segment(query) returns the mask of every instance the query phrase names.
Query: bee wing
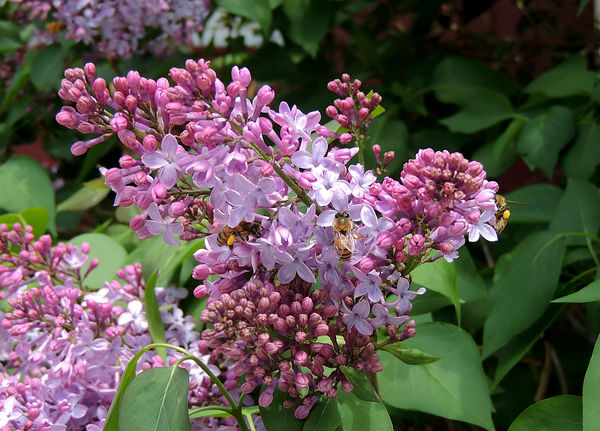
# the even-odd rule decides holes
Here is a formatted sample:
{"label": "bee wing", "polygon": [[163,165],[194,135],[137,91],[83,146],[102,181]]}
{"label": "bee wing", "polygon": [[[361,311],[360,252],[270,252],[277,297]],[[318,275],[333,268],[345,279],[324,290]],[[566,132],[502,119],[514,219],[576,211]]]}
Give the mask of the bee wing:
{"label": "bee wing", "polygon": [[355,247],[355,240],[353,235],[351,234],[345,234],[339,233],[336,235],[339,240],[339,244],[348,250],[352,252],[354,251]]}
{"label": "bee wing", "polygon": [[527,207],[528,205],[528,204],[521,202],[514,201],[510,200],[506,200],[506,202],[512,205],[524,207]]}

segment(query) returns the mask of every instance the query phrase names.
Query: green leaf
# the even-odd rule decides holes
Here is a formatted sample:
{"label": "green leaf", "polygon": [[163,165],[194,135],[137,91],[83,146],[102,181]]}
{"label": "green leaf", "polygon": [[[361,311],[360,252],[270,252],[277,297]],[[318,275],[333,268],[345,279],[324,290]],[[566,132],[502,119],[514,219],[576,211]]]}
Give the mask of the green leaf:
{"label": "green leaf", "polygon": [[32,63],[32,70],[36,71],[31,76],[31,80],[33,84],[38,90],[45,91],[57,91],[60,87],[60,83],[64,70],[64,66],[63,62],[64,56],[61,46],[57,43],[54,43],[45,47],[34,56]]}
{"label": "green leaf", "polygon": [[492,302],[491,310],[484,326],[483,343],[483,356],[486,357],[509,342],[512,337],[528,328],[542,315],[553,295],[556,288],[561,270],[561,264],[565,250],[565,242],[563,238],[551,232],[544,231],[535,233],[527,237],[509,253],[502,255],[498,261],[495,269],[493,285],[489,297]]}
{"label": "green leaf", "polygon": [[491,389],[494,389],[508,373],[534,345],[543,333],[560,315],[564,309],[564,306],[550,305],[539,319],[525,331],[516,335],[511,341],[500,350],[498,362]]}
{"label": "green leaf", "polygon": [[[180,250],[180,247],[175,247],[165,243],[161,236],[151,238],[141,241],[136,249],[134,250],[127,256],[126,263],[140,262],[144,270],[144,278],[149,278],[152,274],[154,269],[157,268],[162,267],[165,262],[169,262]],[[163,274],[160,274],[158,282],[161,284],[164,280]]]}
{"label": "green leaf", "polygon": [[495,158],[502,160],[516,151],[514,143],[518,135],[526,123],[525,119],[521,118],[517,118],[512,121],[506,129],[493,143],[493,154]]}
{"label": "green leaf", "polygon": [[596,168],[600,163],[600,152],[598,146],[600,139],[600,125],[593,123],[580,123],[578,126],[576,139],[573,145],[569,147],[568,151],[562,161],[562,165],[567,176],[571,178],[582,179],[587,179],[593,175]]}
{"label": "green leaf", "polygon": [[17,38],[19,38],[20,31],[20,27],[18,25],[11,21],[1,20],[0,23],[0,34],[1,34],[6,37]]}
{"label": "green leaf", "polygon": [[107,414],[107,417],[103,431],[119,431],[119,426],[118,424],[120,411],[121,401],[126,390],[135,376],[137,363],[140,358],[148,349],[141,349],[131,360],[127,365],[122,375],[114,397]]}
{"label": "green leaf", "polygon": [[210,409],[208,410],[204,410],[197,412],[196,412],[189,414],[190,419],[198,418],[203,417],[232,417],[232,415],[219,409]]}
{"label": "green leaf", "polygon": [[478,348],[469,334],[453,325],[442,323],[426,323],[417,326],[417,336],[402,342],[404,346],[421,350],[437,356],[442,356],[440,360],[430,364],[419,366],[408,366],[387,353],[382,352],[381,357],[384,368],[378,375],[380,392],[384,401],[388,404],[401,409],[421,411],[474,424],[490,430],[494,429],[491,417],[492,406],[489,394],[487,379],[483,371]]}
{"label": "green leaf", "polygon": [[554,431],[581,431],[582,427],[582,400],[580,396],[568,395],[562,395],[542,400],[532,405],[525,410],[514,420],[508,431],[529,431],[533,430]]}
{"label": "green leaf", "polygon": [[517,139],[517,150],[527,164],[530,168],[537,167],[543,171],[548,178],[552,178],[554,167],[558,159],[558,155],[561,149],[571,140],[575,133],[574,123],[575,119],[572,111],[564,106],[556,105],[551,107],[543,113],[530,120],[522,129]]}
{"label": "green leaf", "polygon": [[[116,271],[122,267],[127,254],[124,248],[114,240],[106,235],[98,233],[89,233],[76,236],[69,242],[80,247],[82,243],[87,242],[90,246],[90,252],[88,255],[89,260],[96,257],[99,261],[99,265],[84,279],[84,283],[92,290],[97,290],[103,287],[104,282],[109,281],[115,278]],[[89,261],[82,269],[82,273],[85,273],[89,267]]]}
{"label": "green leaf", "polygon": [[[157,269],[150,278],[146,284],[145,288],[144,299],[146,316],[148,321],[148,327],[153,343],[166,343],[164,328],[164,324],[161,317],[159,308],[155,292],[155,288],[159,270]],[[158,354],[166,361],[166,351],[163,347],[157,350]]]}
{"label": "green leaf", "polygon": [[600,409],[597,408],[600,404],[600,337],[598,337],[586,372],[583,384],[583,431],[598,431],[600,424]]}
{"label": "green leaf", "polygon": [[216,2],[217,6],[222,8],[235,15],[238,15],[249,19],[258,23],[261,27],[264,34],[269,34],[269,30],[271,25],[272,17],[271,7],[268,0],[256,0],[249,2],[246,0],[217,0]]}
{"label": "green leaf", "polygon": [[460,325],[461,317],[461,312],[456,270],[453,264],[449,263],[443,259],[439,259],[434,262],[421,265],[414,269],[411,273],[412,281],[425,287],[430,290],[437,291],[451,300],[455,308],[457,319]]}
{"label": "green leaf", "polygon": [[591,0],[580,0],[579,3],[579,7],[577,13],[577,15],[580,15],[581,13],[585,8],[589,2]]}
{"label": "green leaf", "polygon": [[387,410],[382,402],[374,402],[361,400],[352,393],[348,393],[340,391],[338,398],[338,409],[342,419],[342,427],[344,431],[364,431],[368,430],[387,431],[393,431],[393,426]]}
{"label": "green leaf", "polygon": [[[199,238],[186,243],[186,244],[176,249],[176,254],[173,254],[160,265],[161,269],[159,280],[160,284],[166,284],[170,281],[171,277],[177,268],[180,266],[198,250],[204,246],[204,238]],[[188,278],[191,274],[191,271],[188,276]]]}
{"label": "green leaf", "polygon": [[289,35],[290,39],[299,45],[310,55],[315,58],[318,50],[319,44],[325,36],[329,28],[329,24],[332,11],[332,7],[331,3],[318,0],[286,0],[283,4],[283,11],[289,20],[289,26],[282,28],[282,30]]}
{"label": "green leaf", "polygon": [[322,398],[313,408],[310,413],[304,424],[303,431],[308,431],[335,430],[342,425],[342,420],[338,408],[338,402],[337,398],[330,399],[326,398]]}
{"label": "green leaf", "polygon": [[576,292],[562,297],[554,300],[551,302],[560,303],[582,303],[587,302],[600,301],[600,280],[595,280],[595,281],[586,286],[580,290]]}
{"label": "green leaf", "polygon": [[[512,121],[504,133],[497,137],[495,141],[488,142],[478,147],[473,154],[472,160],[476,160],[483,164],[487,173],[488,177],[496,177],[507,171],[514,163],[517,157],[516,147],[513,143],[515,139],[513,135],[515,121]],[[506,149],[500,153],[499,148]]]}
{"label": "green leaf", "polygon": [[13,156],[0,166],[0,190],[4,190],[0,195],[0,206],[9,212],[18,212],[25,209],[35,207],[42,207],[46,209],[48,213],[48,229],[55,234],[55,218],[54,191],[46,170],[36,161],[28,157],[22,156]]}
{"label": "green leaf", "polygon": [[509,97],[518,92],[518,87],[511,81],[499,73],[489,68],[478,62],[459,57],[450,57],[441,61],[434,70],[433,84],[435,96],[443,102],[463,105],[469,102],[472,98],[476,97],[483,91],[485,92],[490,91],[503,94]]}
{"label": "green leaf", "polygon": [[42,235],[47,231],[48,221],[49,217],[48,212],[45,208],[41,207],[32,207],[24,210],[19,213],[23,218],[27,224],[33,227],[33,232],[36,238]]}
{"label": "green leaf", "polygon": [[528,94],[540,93],[550,98],[559,98],[580,95],[589,96],[597,79],[595,72],[587,70],[587,59],[579,53],[568,58],[557,66],[533,80],[524,90]]}
{"label": "green leaf", "polygon": [[272,431],[301,431],[303,428],[303,422],[295,418],[294,413],[296,407],[292,407],[287,409],[283,407],[284,401],[290,399],[287,393],[284,393],[277,388],[276,388],[273,394],[273,402],[267,407],[260,407],[260,415],[267,430]]}
{"label": "green leaf", "polygon": [[4,111],[8,107],[13,108],[14,99],[22,88],[27,85],[29,81],[31,68],[30,64],[26,63],[19,67],[14,73],[8,89],[2,101],[2,105],[0,107],[0,112]]}
{"label": "green leaf", "polygon": [[0,216],[0,223],[5,223],[10,229],[15,223],[19,223],[22,226],[29,225],[33,227],[33,232],[36,237],[38,237],[46,232],[48,217],[46,209],[39,207],[35,207],[24,210],[19,213],[8,213]]}
{"label": "green leaf", "polygon": [[440,309],[452,304],[451,300],[445,296],[432,290],[427,292],[423,295],[418,295],[415,299],[411,301],[413,307],[411,311],[411,316],[419,315],[429,313]]}
{"label": "green leaf", "polygon": [[409,365],[423,365],[438,361],[442,357],[434,356],[430,355],[418,349],[412,348],[405,348],[393,345],[389,345],[382,347],[382,351],[383,350],[395,356],[396,358]]}
{"label": "green leaf", "polygon": [[600,227],[600,194],[596,186],[588,182],[569,178],[566,189],[560,201],[550,224],[550,230],[561,233],[576,232],[580,232],[595,235]]}
{"label": "green leaf", "polygon": [[24,218],[19,214],[15,213],[8,213],[6,214],[0,215],[0,224],[6,224],[9,228],[10,229],[11,228],[13,224],[18,223],[22,225],[26,224],[26,222]]}
{"label": "green leaf", "polygon": [[95,206],[103,200],[111,190],[104,183],[104,178],[101,177],[87,182],[76,192],[57,206],[57,212],[66,211],[82,211]]}
{"label": "green leaf", "polygon": [[361,400],[373,402],[380,402],[380,398],[375,391],[371,383],[364,372],[361,372],[351,367],[342,367],[342,371],[348,380],[354,387],[352,392],[354,396]]}
{"label": "green leaf", "polygon": [[187,371],[180,366],[152,368],[142,372],[134,378],[125,391],[123,397],[119,414],[119,430],[137,430],[185,431],[191,429],[187,406],[189,385]]}
{"label": "green leaf", "polygon": [[487,295],[487,286],[482,276],[478,271],[474,261],[467,247],[460,248],[460,258],[455,260],[454,263],[457,275],[457,280],[460,296],[460,298],[466,302],[486,297]]}
{"label": "green leaf", "polygon": [[451,130],[449,131],[463,133],[472,133],[480,131],[505,120],[512,116],[513,110],[508,98],[502,94],[491,92],[482,92],[464,104],[464,107],[455,114],[439,121]]}
{"label": "green leaf", "polygon": [[12,38],[6,37],[0,37],[0,53],[5,54],[10,54],[14,51],[18,49],[22,46],[21,42]]}
{"label": "green leaf", "polygon": [[511,206],[511,215],[508,222],[549,222],[555,212],[559,202],[563,194],[563,190],[556,186],[549,184],[538,184],[527,186],[505,195],[506,199],[527,205],[525,206]]}

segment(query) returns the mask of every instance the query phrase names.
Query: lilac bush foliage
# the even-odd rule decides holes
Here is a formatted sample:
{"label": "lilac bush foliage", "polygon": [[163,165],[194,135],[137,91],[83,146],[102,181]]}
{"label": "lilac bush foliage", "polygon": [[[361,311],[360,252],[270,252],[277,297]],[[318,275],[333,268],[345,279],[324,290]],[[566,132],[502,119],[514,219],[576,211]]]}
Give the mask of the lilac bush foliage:
{"label": "lilac bush foliage", "polygon": [[110,58],[129,58],[133,55],[146,52],[158,55],[166,54],[174,49],[177,45],[193,46],[198,43],[193,37],[202,31],[209,11],[209,0],[164,0],[160,1],[102,0],[98,1],[64,0],[53,1],[43,0],[11,0],[27,14],[27,19],[32,20],[38,18],[48,23],[45,31],[37,35],[38,41],[44,40],[49,42],[56,38],[57,30],[65,29],[65,38],[82,42],[99,50]]}
{"label": "lilac bush foliage", "polygon": [[[115,205],[134,205],[144,212],[133,217],[129,225],[141,239],[161,235],[168,244],[205,237],[205,247],[194,254],[199,263],[192,276],[202,282],[193,293],[200,298],[210,296],[201,319],[212,326],[201,334],[210,348],[234,359],[233,373],[246,377],[241,389],[245,394],[265,385],[258,404],[268,407],[276,387],[290,395],[285,407],[296,406],[295,416],[303,420],[320,396],[335,397],[340,386],[345,392],[353,389],[344,372],[346,366],[375,374],[382,369],[376,349],[415,336],[415,322],[409,319],[411,300],[425,290],[409,291],[410,272],[418,265],[441,258],[455,260],[467,234],[472,241],[480,236],[492,241],[497,239],[488,211],[495,211],[496,182],[488,181],[481,163],[466,160],[461,154],[425,149],[405,164],[400,179],[377,179],[395,155],[390,151],[382,156],[380,146],[372,146],[378,165],[375,173],[364,169],[365,133],[382,98],[376,93],[367,95],[360,90],[361,82],[344,75],[327,86],[339,97],[325,112],[343,128],[335,132],[322,125],[317,111],[306,114],[282,101],[277,109],[271,107],[275,94],[268,85],[263,85],[252,98],[247,92],[252,78],[247,68],[233,67],[229,85],[219,79],[207,60],[187,61],[184,68],[171,68],[168,79],[148,80],[134,71],[113,79],[111,90],[104,79],[96,76],[94,64],[67,70],[58,95],[73,106],[64,106],[56,118],[61,125],[97,136],[72,144],[72,154],[79,155],[116,134],[127,150],[117,166],[102,170],[107,185],[116,193]],[[351,221],[347,231],[340,231],[337,219],[343,215]]]}
{"label": "lilac bush foliage", "polygon": [[[29,225],[24,229],[16,223],[11,230],[3,223],[0,227],[0,250],[2,261],[0,268],[0,294],[8,300],[10,310],[1,316],[0,369],[0,431],[101,430],[121,376],[128,363],[139,350],[152,342],[146,318],[141,264],[129,265],[117,272],[118,281],[106,282],[102,290],[87,291],[82,270],[88,259],[89,246],[86,242],[80,247],[61,243],[53,247],[51,237],[45,235],[36,240]],[[156,288],[156,294],[165,328],[165,337],[169,343],[184,348],[208,364],[213,373],[221,376],[229,389],[237,386],[237,378],[232,370],[218,368],[225,364],[216,352],[209,353],[207,344],[195,329],[194,318],[185,315],[176,303],[187,294],[186,289]],[[180,366],[187,368],[190,374],[189,402],[192,406],[223,405],[225,401],[217,387],[199,367],[184,362]],[[184,355],[169,351],[165,361],[157,354],[146,352],[138,363],[138,371],[173,364]],[[214,429],[223,425],[235,425],[234,419],[203,418],[192,420],[194,430]],[[92,258],[88,272],[97,266],[97,261]]]}

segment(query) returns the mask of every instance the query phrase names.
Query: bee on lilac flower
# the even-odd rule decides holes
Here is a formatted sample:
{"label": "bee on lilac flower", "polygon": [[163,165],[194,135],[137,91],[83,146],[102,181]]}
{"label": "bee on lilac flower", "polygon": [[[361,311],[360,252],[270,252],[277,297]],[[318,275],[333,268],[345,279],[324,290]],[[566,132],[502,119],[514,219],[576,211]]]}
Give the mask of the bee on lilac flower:
{"label": "bee on lilac flower", "polygon": [[232,228],[226,225],[217,236],[217,244],[221,246],[227,245],[232,248],[236,238],[238,238],[245,242],[251,237],[258,238],[260,237],[260,223],[241,221],[236,227]]}
{"label": "bee on lilac flower", "polygon": [[62,22],[58,21],[52,21],[47,23],[46,23],[45,27],[48,32],[53,33],[58,33],[60,32],[66,28],[66,24]]}
{"label": "bee on lilac flower", "polygon": [[349,213],[346,211],[340,211],[335,216],[332,226],[334,236],[334,240],[333,242],[336,253],[342,261],[346,261],[350,259],[355,248],[355,240],[354,235],[352,232],[354,228],[354,224],[350,217]]}
{"label": "bee on lilac flower", "polygon": [[509,218],[511,214],[510,207],[506,204],[510,203],[512,205],[523,206],[527,206],[526,204],[518,202],[507,200],[501,194],[496,194],[495,198],[496,202],[497,210],[495,214],[496,222],[495,220],[494,228],[498,234],[502,232],[506,226]]}
{"label": "bee on lilac flower", "polygon": [[494,228],[498,234],[502,232],[506,226],[508,222],[508,218],[510,217],[510,209],[507,204],[506,199],[501,195],[497,193],[495,197],[497,208],[495,215],[496,221],[495,220]]}

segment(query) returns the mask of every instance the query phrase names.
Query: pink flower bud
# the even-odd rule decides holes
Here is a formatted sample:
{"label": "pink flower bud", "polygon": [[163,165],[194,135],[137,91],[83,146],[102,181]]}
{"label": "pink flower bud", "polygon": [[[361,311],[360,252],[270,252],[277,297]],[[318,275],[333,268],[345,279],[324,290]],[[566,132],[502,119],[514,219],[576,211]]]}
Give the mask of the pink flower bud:
{"label": "pink flower bud", "polygon": [[78,121],[77,115],[72,107],[63,107],[60,112],[56,115],[55,120],[61,125],[70,129],[77,129]]}
{"label": "pink flower bud", "polygon": [[266,390],[260,395],[259,400],[259,405],[262,407],[267,407],[272,403],[273,399],[273,393]]}
{"label": "pink flower bud", "polygon": [[302,366],[306,365],[308,362],[308,356],[306,352],[302,350],[300,350],[295,354],[294,358],[296,363]]}
{"label": "pink flower bud", "polygon": [[130,228],[135,231],[138,231],[146,227],[145,226],[146,217],[141,215],[136,215],[130,220],[129,224]]}
{"label": "pink flower bud", "polygon": [[343,391],[348,393],[352,392],[354,388],[352,384],[346,379],[344,378],[342,382],[342,389]]}
{"label": "pink flower bud", "polygon": [[267,177],[272,176],[273,174],[274,169],[272,164],[268,163],[264,163],[261,167],[260,169],[262,176]]}
{"label": "pink flower bud", "polygon": [[384,154],[384,158],[383,162],[384,166],[388,165],[395,157],[395,152],[393,151],[388,151]]}
{"label": "pink flower bud", "polygon": [[424,246],[424,239],[422,235],[420,234],[414,234],[411,238],[409,242],[408,253],[413,256],[418,255],[422,250]]}
{"label": "pink flower bud", "polygon": [[139,145],[139,143],[136,136],[132,131],[126,129],[124,130],[120,130],[117,134],[121,142],[130,149],[135,151]]}
{"label": "pink flower bud", "polygon": [[133,70],[128,72],[127,77],[127,81],[130,87],[138,87],[140,83],[141,76],[140,76],[139,72]]}
{"label": "pink flower bud", "polygon": [[338,111],[334,106],[330,105],[326,108],[326,114],[331,118],[335,119],[338,114]]}
{"label": "pink flower bud", "polygon": [[128,120],[127,118],[123,113],[117,112],[114,116],[110,121],[110,125],[114,132],[119,132],[127,128],[128,124]]}
{"label": "pink flower bud", "polygon": [[172,203],[169,207],[169,211],[168,211],[170,216],[175,219],[183,215],[187,209],[189,205],[184,202],[180,201],[177,201]]}
{"label": "pink flower bud", "polygon": [[323,336],[328,334],[329,332],[329,326],[325,323],[320,323],[315,330],[315,335],[318,336]]}
{"label": "pink flower bud", "polygon": [[262,85],[264,86],[261,86],[257,93],[257,99],[259,104],[263,106],[270,104],[273,100],[275,96],[275,92],[272,89],[272,88],[267,85]]}
{"label": "pink flower bud", "polygon": [[125,105],[126,107],[132,114],[136,112],[137,104],[137,100],[134,96],[130,95],[128,95],[125,99]]}
{"label": "pink flower bud", "polygon": [[159,202],[166,198],[168,190],[166,186],[161,183],[157,183],[153,185],[152,190],[152,197],[155,202]]}
{"label": "pink flower bud", "polygon": [[360,124],[369,116],[370,112],[368,108],[360,108],[358,111],[357,115],[358,119],[357,123]]}
{"label": "pink flower bud", "polygon": [[339,138],[339,140],[342,145],[346,145],[350,143],[352,141],[353,137],[351,134],[346,132],[347,133],[342,133]]}
{"label": "pink flower bud", "polygon": [[396,240],[394,239],[396,238],[391,232],[387,231],[382,231],[378,236],[376,242],[377,245],[382,248],[386,250],[387,250],[391,249],[394,244]]}
{"label": "pink flower bud", "polygon": [[194,289],[193,293],[196,298],[201,298],[199,299],[206,297],[208,294],[209,293],[207,288],[206,288],[203,284],[198,286]]}
{"label": "pink flower bud", "polygon": [[86,143],[83,141],[76,141],[71,147],[71,153],[76,156],[80,156],[86,153],[87,149]]}
{"label": "pink flower bud", "polygon": [[451,242],[447,241],[445,241],[438,244],[437,248],[444,254],[449,254],[453,252],[454,250],[454,246]]}
{"label": "pink flower bud", "polygon": [[90,62],[85,64],[83,69],[84,71],[85,76],[90,80],[94,80],[93,79],[96,73],[96,68],[94,64]]}

